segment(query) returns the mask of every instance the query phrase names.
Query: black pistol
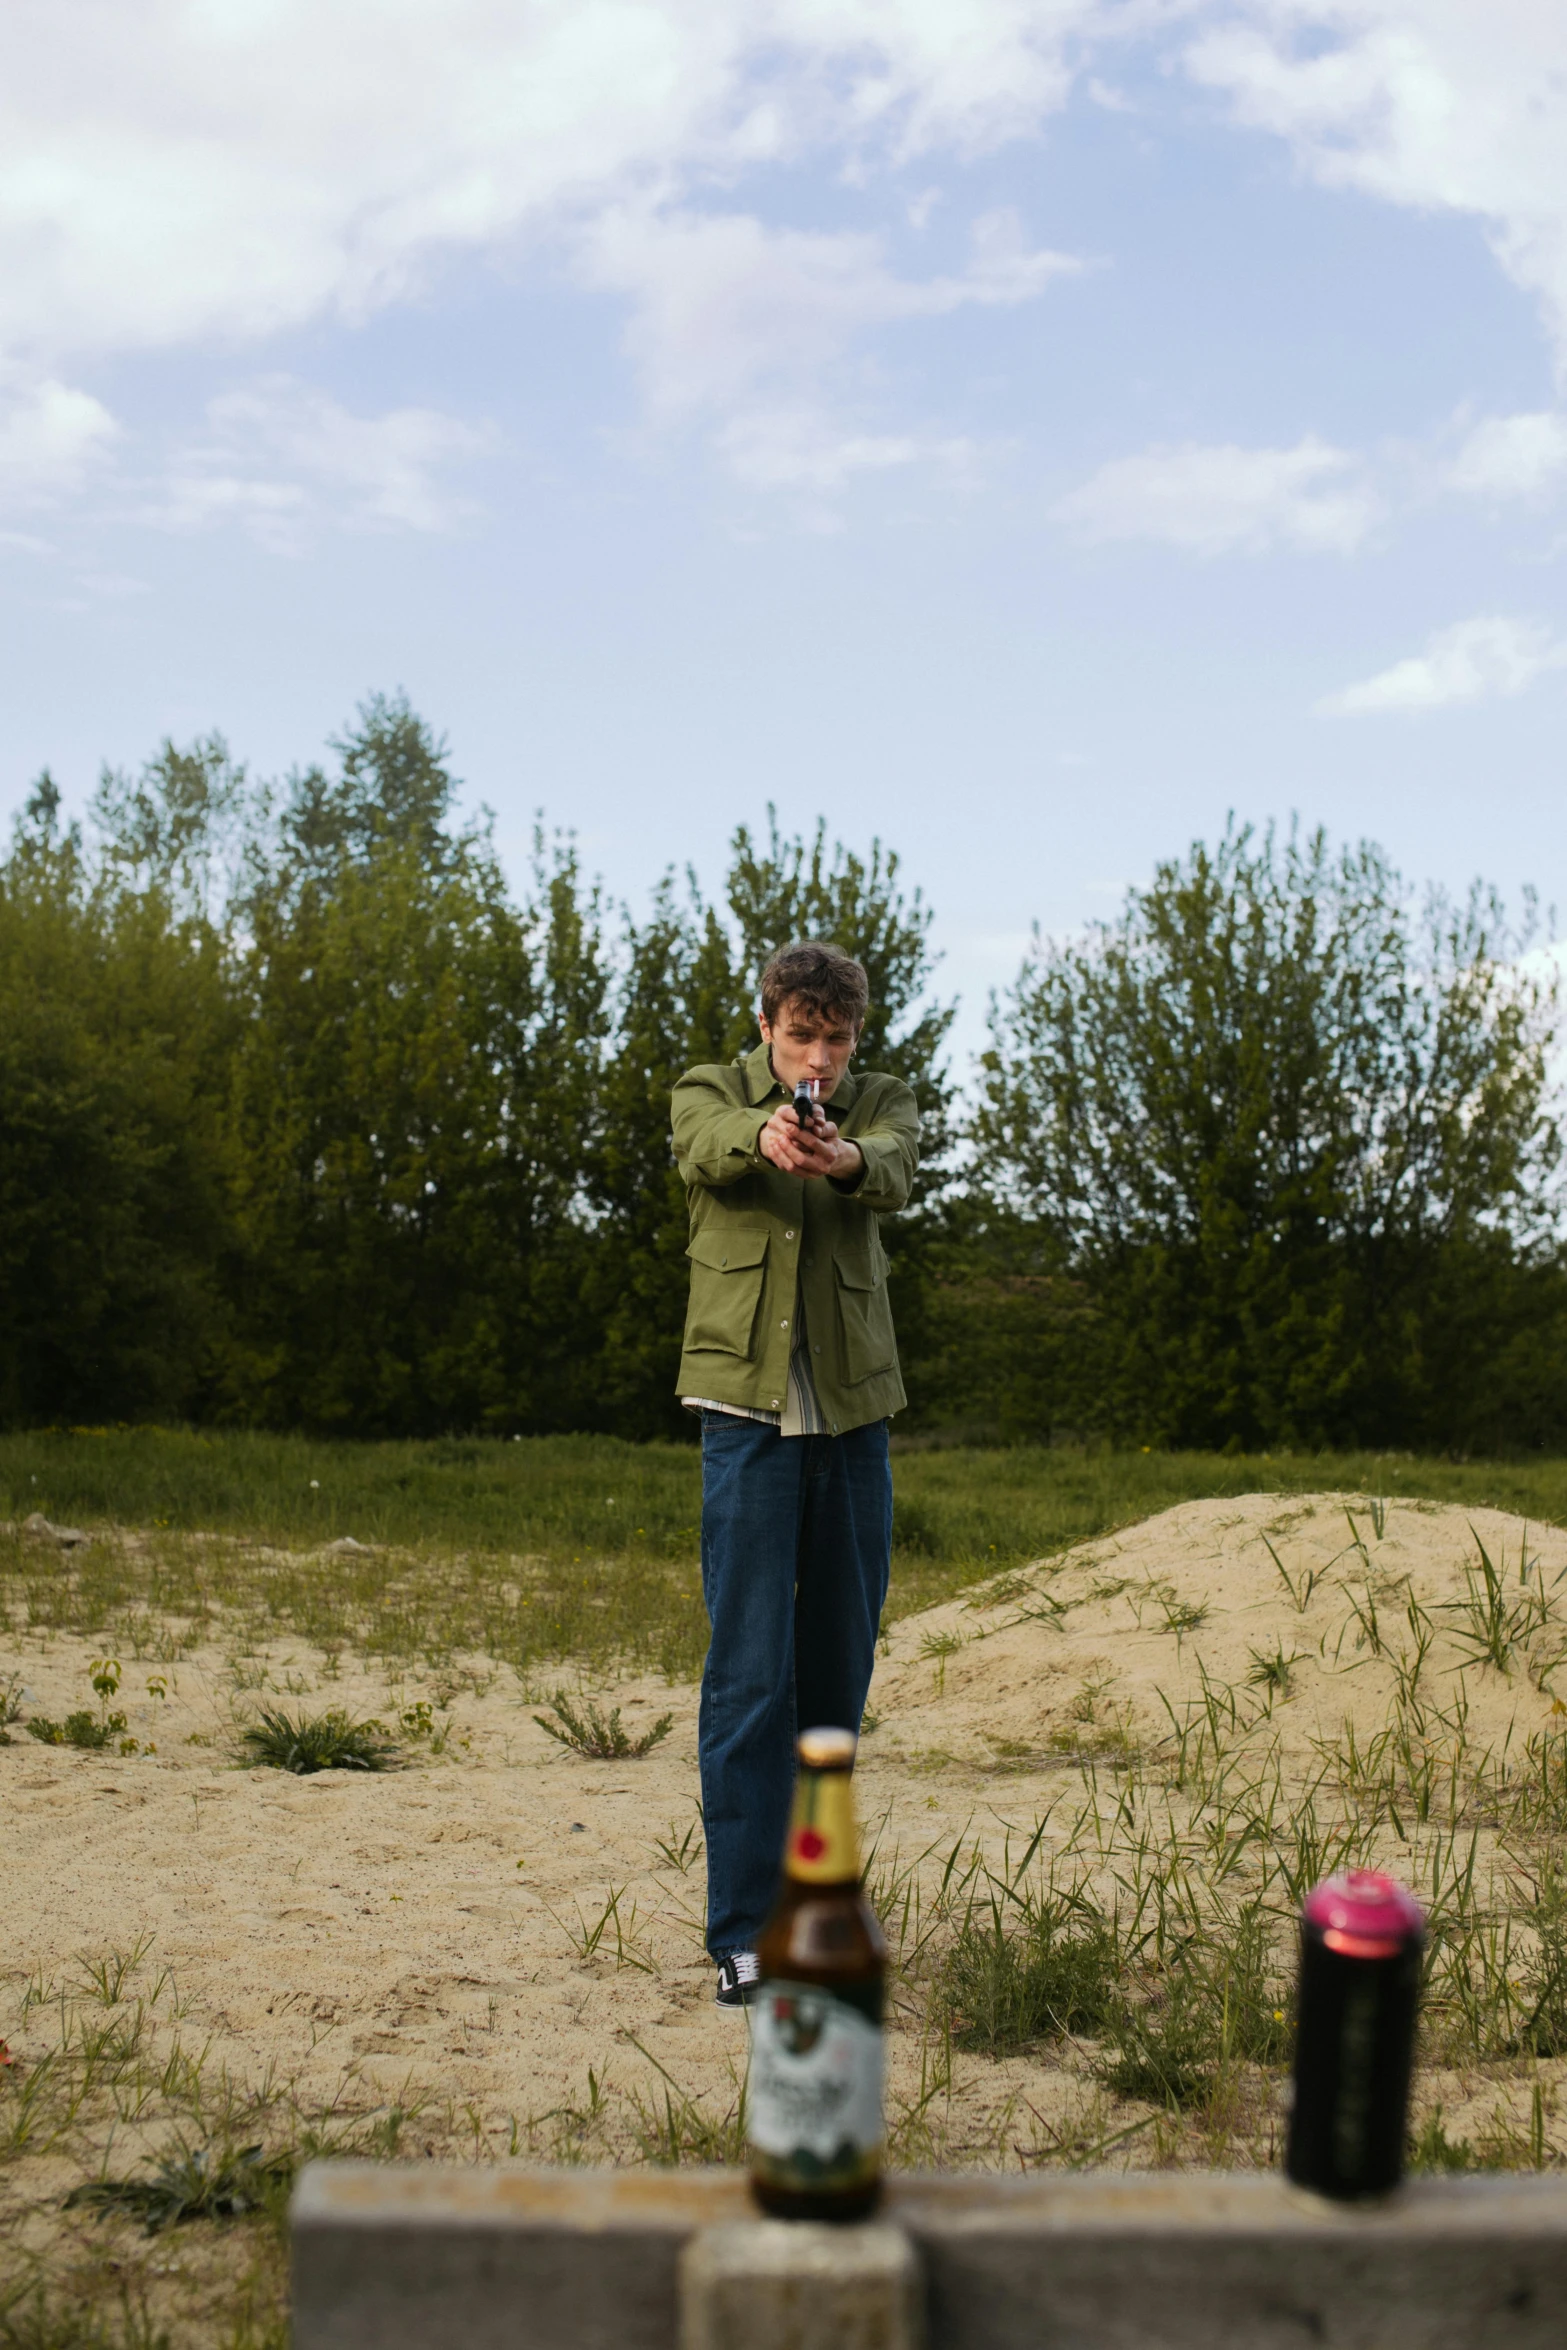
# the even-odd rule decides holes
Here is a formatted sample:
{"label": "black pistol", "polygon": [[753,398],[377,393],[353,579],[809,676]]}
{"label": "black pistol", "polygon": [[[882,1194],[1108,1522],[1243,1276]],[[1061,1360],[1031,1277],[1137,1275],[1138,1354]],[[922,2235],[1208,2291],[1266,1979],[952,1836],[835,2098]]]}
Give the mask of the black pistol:
{"label": "black pistol", "polygon": [[793,1099],[797,1120],[802,1127],[812,1123],[815,1108],[811,1080],[803,1078],[795,1085]]}

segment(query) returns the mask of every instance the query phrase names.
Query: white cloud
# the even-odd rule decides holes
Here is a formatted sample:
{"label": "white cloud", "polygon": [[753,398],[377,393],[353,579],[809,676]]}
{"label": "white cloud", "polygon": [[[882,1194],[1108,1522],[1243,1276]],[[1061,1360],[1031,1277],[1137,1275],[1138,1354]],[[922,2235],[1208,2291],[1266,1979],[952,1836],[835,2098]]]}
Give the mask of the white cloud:
{"label": "white cloud", "polygon": [[[1087,26],[1134,24],[1169,0],[785,0],[212,0],[72,0],[69,39],[53,0],[12,0],[0,14],[0,348],[36,373],[109,353],[269,338],[332,314],[352,321],[418,292],[453,252],[503,253],[548,238],[590,282],[620,288],[632,302],[631,344],[658,417],[707,411],[753,478],[791,465],[756,456],[779,404],[825,410],[818,380],[856,334],[971,304],[1024,302],[1070,263],[1028,248],[1010,215],[980,222],[969,266],[955,279],[901,282],[874,241],[695,214],[690,198],[759,167],[825,158],[847,178],[930,151],[971,153],[1036,127],[1070,89],[1069,51]],[[301,502],[286,485],[202,461],[180,491],[187,514],[227,510],[274,534]],[[845,473],[886,462],[913,436],[852,418],[794,470]],[[416,489],[395,518],[418,523]]]}
{"label": "white cloud", "polygon": [[1567,668],[1567,637],[1558,636],[1537,620],[1483,614],[1433,634],[1423,652],[1324,699],[1317,707],[1326,715],[1347,715],[1422,711],[1515,696],[1546,673]]}
{"label": "white cloud", "polygon": [[299,552],[322,522],[443,533],[459,526],[473,509],[442,480],[444,469],[482,454],[495,444],[491,431],[425,408],[402,408],[377,416],[355,416],[319,389],[276,375],[210,402],[205,435],[180,454],[141,519],[184,532],[236,521],[275,552]]}
{"label": "white cloud", "polygon": [[1239,120],[1281,136],[1318,180],[1419,210],[1466,213],[1485,221],[1495,253],[1516,282],[1538,297],[1567,368],[1567,10],[1556,0],[1246,0],[1198,35],[1187,50],[1188,67],[1198,80],[1229,94]]}
{"label": "white cloud", "polygon": [[1379,502],[1353,456],[1309,436],[1290,449],[1248,449],[1231,445],[1161,447],[1109,463],[1054,507],[1054,517],[1090,541],[1141,539],[1160,541],[1202,556],[1260,552],[1278,546],[1309,553],[1349,553],[1361,544],[1379,513]]}
{"label": "white cloud", "polygon": [[1485,420],[1468,435],[1447,476],[1451,487],[1463,493],[1498,498],[1547,496],[1567,481],[1567,414],[1541,411]]}
{"label": "white cloud", "polygon": [[[692,208],[755,167],[814,164],[861,182],[875,164],[978,152],[1037,128],[1119,43],[1172,22],[1194,24],[1186,64],[1246,122],[1286,139],[1316,177],[1406,206],[1462,212],[1484,221],[1504,266],[1541,300],[1567,351],[1567,11],[1558,0],[752,0],[70,0],[65,34],[58,0],[9,0],[0,14],[0,355],[50,383],[91,355],[267,337],[333,314],[355,320],[420,288],[453,252],[508,253],[530,238],[562,239],[589,276],[630,296],[633,348],[660,415],[707,413],[741,447],[782,404],[825,410],[827,391],[809,372],[837,365],[855,335],[971,303],[1031,299],[1062,257],[1030,252],[1005,218],[982,229],[970,266],[955,279],[900,281],[873,240],[706,216]],[[1270,524],[1219,528],[1218,545],[1342,546],[1364,536],[1373,508],[1362,485],[1322,474]],[[1531,462],[1517,435],[1512,455],[1476,453],[1485,494],[1510,494],[1499,474]],[[856,416],[834,428],[844,446],[923,439]],[[1100,105],[1124,103],[1108,83],[1089,81]],[[754,295],[736,281],[749,259],[761,274]]]}
{"label": "white cloud", "polygon": [[[1540,297],[1567,341],[1567,10],[1554,0],[953,0],[322,0],[70,0],[9,0],[0,15],[0,345],[49,367],[66,355],[273,333],[335,310],[353,317],[402,295],[450,250],[486,250],[618,203],[674,196],[759,164],[975,152],[1033,131],[1065,102],[1075,72],[1146,29],[1196,19],[1186,63],[1199,81],[1228,94],[1238,118],[1286,138],[1316,176],[1404,205],[1466,212],[1486,221],[1505,267]],[[1124,103],[1103,80],[1089,81],[1100,105]]]}
{"label": "white cloud", "polygon": [[773,229],[752,216],[621,208],[602,216],[583,240],[582,266],[590,282],[629,295],[633,308],[625,339],[656,422],[667,425],[702,415],[723,418],[716,443],[732,469],[755,485],[837,487],[853,472],[968,454],[967,442],[867,431],[832,416],[822,394],[856,338],[877,327],[945,315],[965,307],[1006,307],[1035,299],[1054,278],[1082,266],[1067,255],[1030,249],[1011,213],[991,213],[974,224],[970,264],[962,274],[914,280],[891,271],[880,239],[862,234]]}
{"label": "white cloud", "polygon": [[0,511],[36,507],[76,491],[119,434],[119,429],[108,411],[93,395],[50,378],[18,379],[0,374]]}
{"label": "white cloud", "polygon": [[41,355],[165,346],[213,336],[263,336],[335,310],[354,317],[409,291],[443,251],[488,248],[701,174],[802,157],[814,147],[908,153],[942,145],[977,148],[1029,128],[1065,98],[1067,45],[1085,25],[1116,12],[1102,0],[760,0],[232,0],[74,0],[66,38],[56,0],[10,0],[0,16],[0,346]]}

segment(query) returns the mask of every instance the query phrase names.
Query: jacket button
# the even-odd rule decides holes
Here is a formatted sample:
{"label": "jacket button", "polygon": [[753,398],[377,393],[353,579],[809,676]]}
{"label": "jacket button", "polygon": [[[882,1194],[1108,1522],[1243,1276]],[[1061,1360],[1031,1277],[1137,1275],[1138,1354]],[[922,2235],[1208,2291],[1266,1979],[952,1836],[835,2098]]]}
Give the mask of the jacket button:
{"label": "jacket button", "polygon": [[787,1240],[792,1241],[795,1235],[792,1229],[786,1231],[784,1238]]}
{"label": "jacket button", "polygon": [[780,1323],[780,1328],[785,1330],[789,1327],[788,1318],[783,1318]]}
{"label": "jacket button", "polygon": [[819,1356],[821,1349],[820,1343],[814,1343],[813,1348],[813,1352]]}

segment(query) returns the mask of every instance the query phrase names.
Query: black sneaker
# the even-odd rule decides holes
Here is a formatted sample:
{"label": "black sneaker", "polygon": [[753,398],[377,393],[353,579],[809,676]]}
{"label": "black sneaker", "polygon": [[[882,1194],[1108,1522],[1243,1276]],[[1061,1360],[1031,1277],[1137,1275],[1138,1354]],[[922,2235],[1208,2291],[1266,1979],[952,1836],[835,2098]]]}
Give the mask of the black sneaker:
{"label": "black sneaker", "polygon": [[740,1949],[723,1954],[718,1960],[717,2004],[730,2007],[750,2004],[759,1987],[759,1964],[755,1951]]}

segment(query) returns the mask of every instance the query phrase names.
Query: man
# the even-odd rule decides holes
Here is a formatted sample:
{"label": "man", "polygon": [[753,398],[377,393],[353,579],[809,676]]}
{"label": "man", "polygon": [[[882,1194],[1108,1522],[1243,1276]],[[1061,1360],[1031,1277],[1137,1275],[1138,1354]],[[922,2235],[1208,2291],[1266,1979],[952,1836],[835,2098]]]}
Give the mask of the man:
{"label": "man", "polygon": [[[732,1065],[696,1067],[673,1089],[673,1141],[689,1200],[691,1288],[678,1386],[684,1404],[701,1413],[703,1457],[702,1570],[712,1637],[702,1684],[699,1743],[708,1868],[708,1947],[719,1967],[719,2004],[745,2004],[758,1976],[753,1946],[775,1894],[793,1778],[796,1729],[821,1723],[859,1729],[889,1575],[892,1505],[886,1419],[904,1403],[878,1218],[906,1205],[917,1159],[920,1119],[911,1089],[890,1076],[849,1074],[869,994],[864,969],[833,946],[808,941],[782,949],[763,972],[759,1047]],[[793,1098],[800,1079],[811,1081],[815,1107],[802,1125]]]}

